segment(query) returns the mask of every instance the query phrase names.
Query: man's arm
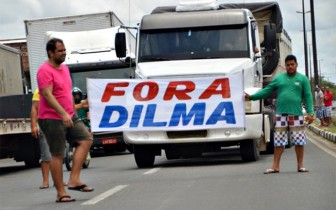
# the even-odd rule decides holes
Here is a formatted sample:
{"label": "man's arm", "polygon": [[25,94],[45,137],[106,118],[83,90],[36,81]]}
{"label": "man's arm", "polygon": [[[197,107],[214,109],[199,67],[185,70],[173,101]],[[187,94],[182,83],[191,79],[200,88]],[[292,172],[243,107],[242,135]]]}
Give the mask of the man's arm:
{"label": "man's arm", "polygon": [[31,133],[34,138],[38,138],[39,130],[37,123],[38,109],[38,107],[39,101],[33,101],[32,104],[30,116],[31,120]]}
{"label": "man's arm", "polygon": [[44,97],[50,106],[61,116],[63,124],[67,127],[71,127],[74,125],[70,116],[63,108],[56,99],[52,93],[53,89],[52,85],[47,87],[42,89],[41,88],[41,92]]}

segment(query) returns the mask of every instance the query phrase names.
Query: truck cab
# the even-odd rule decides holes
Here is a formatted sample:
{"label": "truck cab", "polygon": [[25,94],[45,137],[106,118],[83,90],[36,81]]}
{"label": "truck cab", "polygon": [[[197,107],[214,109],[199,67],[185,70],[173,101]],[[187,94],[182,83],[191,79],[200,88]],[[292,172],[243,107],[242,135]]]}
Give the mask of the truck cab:
{"label": "truck cab", "polygon": [[[240,72],[244,75],[244,91],[249,94],[253,94],[264,86],[265,78],[262,73],[267,72],[270,78],[278,64],[275,23],[269,22],[258,28],[258,21],[249,8],[232,5],[216,5],[209,7],[180,5],[176,7],[161,7],[154,9],[152,13],[143,17],[139,26],[137,37],[137,46],[135,78],[142,79],[179,78],[188,78],[218,76],[224,76]],[[156,155],[160,155],[163,148],[168,159],[198,157],[208,151],[216,151],[223,147],[236,145],[240,147],[241,154],[243,161],[254,161],[258,159],[260,146],[269,142],[273,131],[272,111],[265,112],[264,103],[259,101],[246,101],[245,106],[245,128],[227,128],[187,131],[128,131],[123,133],[126,141],[134,145],[134,155],[138,167],[152,167]]]}

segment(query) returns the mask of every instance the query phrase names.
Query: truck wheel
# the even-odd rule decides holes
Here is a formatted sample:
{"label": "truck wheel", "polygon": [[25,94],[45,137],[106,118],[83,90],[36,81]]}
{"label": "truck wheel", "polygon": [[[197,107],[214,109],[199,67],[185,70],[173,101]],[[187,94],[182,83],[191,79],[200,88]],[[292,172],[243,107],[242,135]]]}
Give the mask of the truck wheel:
{"label": "truck wheel", "polygon": [[255,161],[259,159],[259,152],[257,142],[257,140],[244,140],[240,142],[240,150],[242,159],[244,162],[248,162]]}
{"label": "truck wheel", "polygon": [[32,168],[39,167],[40,163],[39,160],[40,159],[39,156],[31,156],[33,157],[26,158],[24,161],[26,167],[28,168]]}
{"label": "truck wheel", "polygon": [[23,160],[27,168],[32,168],[39,167],[40,165],[40,150],[38,142],[35,138],[33,141],[29,142],[21,143],[22,147],[21,149],[25,148],[25,150],[19,150],[20,153],[23,154]]}
{"label": "truck wheel", "polygon": [[146,168],[153,167],[155,159],[155,154],[153,150],[148,146],[144,145],[134,145],[134,157],[138,168]]}
{"label": "truck wheel", "polygon": [[264,57],[263,58],[263,64],[262,62],[263,70],[263,74],[266,75],[270,75],[274,72],[278,65],[279,59],[279,54],[275,51],[273,51],[271,55],[267,55]]}

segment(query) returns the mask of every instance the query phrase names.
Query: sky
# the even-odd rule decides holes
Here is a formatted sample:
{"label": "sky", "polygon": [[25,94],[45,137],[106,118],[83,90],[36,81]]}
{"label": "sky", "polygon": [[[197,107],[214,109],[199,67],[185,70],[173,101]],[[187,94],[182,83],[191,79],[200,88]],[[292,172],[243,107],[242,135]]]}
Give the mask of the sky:
{"label": "sky", "polygon": [[[83,0],[1,0],[0,15],[0,40],[7,39],[25,38],[25,33],[24,20],[30,20],[49,17],[54,17],[89,14],[112,11],[118,16],[125,25],[134,26],[140,22],[142,16],[150,13],[156,6],[171,6],[176,5],[180,0]],[[316,40],[318,67],[325,79],[336,84],[336,13],[334,9],[336,6],[336,0],[314,0]],[[297,56],[299,66],[298,71],[305,74],[303,27],[302,2],[304,2],[305,10],[307,37],[307,43],[312,53],[312,45],[310,3],[311,0],[273,0],[279,3],[283,19],[283,25],[292,40],[292,53]],[[233,3],[268,2],[260,0],[218,0],[218,3]],[[308,67],[314,67],[312,58],[308,59]]]}

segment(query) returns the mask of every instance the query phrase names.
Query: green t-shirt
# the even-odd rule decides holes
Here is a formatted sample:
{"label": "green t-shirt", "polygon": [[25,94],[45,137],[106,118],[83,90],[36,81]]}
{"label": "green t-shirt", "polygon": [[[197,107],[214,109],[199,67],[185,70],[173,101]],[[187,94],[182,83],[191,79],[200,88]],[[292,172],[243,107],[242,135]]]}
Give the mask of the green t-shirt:
{"label": "green t-shirt", "polygon": [[275,90],[277,89],[278,93],[277,100],[276,114],[286,114],[302,116],[303,115],[302,110],[302,104],[304,100],[306,108],[308,114],[313,114],[313,99],[309,82],[308,78],[300,73],[297,72],[294,76],[290,76],[286,73],[281,73],[276,76],[269,85],[268,84],[265,88],[250,96],[250,100],[259,100],[265,98],[269,95]]}

